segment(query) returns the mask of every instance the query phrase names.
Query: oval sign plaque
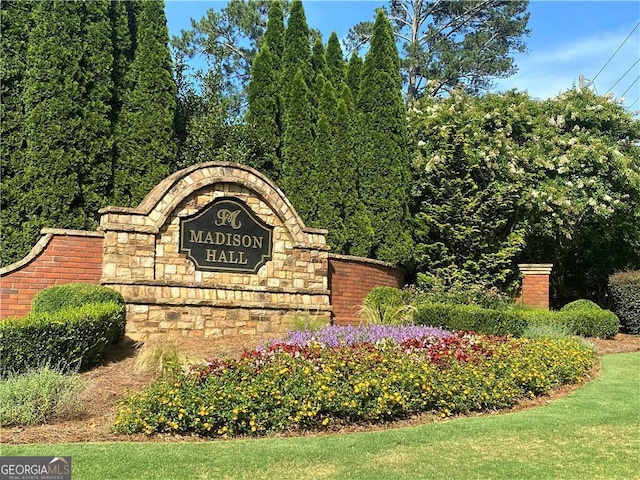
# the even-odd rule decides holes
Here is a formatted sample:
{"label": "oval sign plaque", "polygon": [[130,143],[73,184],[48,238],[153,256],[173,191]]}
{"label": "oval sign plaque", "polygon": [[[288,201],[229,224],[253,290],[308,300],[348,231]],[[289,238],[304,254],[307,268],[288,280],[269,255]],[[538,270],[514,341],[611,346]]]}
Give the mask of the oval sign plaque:
{"label": "oval sign plaque", "polygon": [[272,256],[272,237],[273,227],[267,224],[257,217],[245,203],[235,198],[220,198],[211,203],[207,208],[193,215],[180,219],[180,252],[186,253],[188,258],[193,261],[197,270],[207,271],[256,273]]}

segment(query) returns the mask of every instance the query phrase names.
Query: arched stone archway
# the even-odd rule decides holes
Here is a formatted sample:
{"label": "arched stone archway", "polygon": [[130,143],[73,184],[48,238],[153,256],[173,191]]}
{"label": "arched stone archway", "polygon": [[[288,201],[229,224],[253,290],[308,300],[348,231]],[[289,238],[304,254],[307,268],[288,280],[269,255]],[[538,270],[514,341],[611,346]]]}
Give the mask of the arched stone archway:
{"label": "arched stone archway", "polygon": [[[288,313],[301,311],[328,319],[331,311],[328,286],[328,249],[325,239],[326,231],[306,227],[286,197],[271,181],[255,170],[243,165],[221,162],[207,162],[179,171],[160,182],[136,208],[107,207],[101,211],[100,230],[104,232],[102,283],[121,291],[127,304],[127,330],[129,335],[139,339],[172,333],[187,337],[233,334],[254,334],[283,331],[283,319]],[[253,239],[237,221],[237,230],[227,230],[218,205],[224,203],[230,216],[228,205],[237,205],[248,225],[253,220],[271,231],[269,256],[252,271],[236,267],[248,261],[241,248],[264,243],[262,237]],[[200,229],[185,233],[186,220],[201,217]],[[188,246],[200,249],[203,256],[200,262],[186,250]],[[183,245],[191,241],[196,245]]]}

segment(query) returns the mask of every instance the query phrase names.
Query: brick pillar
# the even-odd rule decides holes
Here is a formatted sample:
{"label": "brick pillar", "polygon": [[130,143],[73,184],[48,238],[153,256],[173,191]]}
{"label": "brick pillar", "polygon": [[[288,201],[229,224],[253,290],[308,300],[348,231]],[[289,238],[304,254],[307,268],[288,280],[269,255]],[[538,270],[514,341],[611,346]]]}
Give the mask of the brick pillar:
{"label": "brick pillar", "polygon": [[536,308],[540,309],[549,310],[549,278],[552,268],[552,264],[519,264],[518,266],[523,276],[522,282],[521,301],[524,307]]}

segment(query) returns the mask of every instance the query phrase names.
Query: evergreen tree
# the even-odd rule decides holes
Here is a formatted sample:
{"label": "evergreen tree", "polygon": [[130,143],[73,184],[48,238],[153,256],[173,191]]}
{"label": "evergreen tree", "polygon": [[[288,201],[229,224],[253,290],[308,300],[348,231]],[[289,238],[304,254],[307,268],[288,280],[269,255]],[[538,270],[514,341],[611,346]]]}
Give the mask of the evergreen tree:
{"label": "evergreen tree", "polygon": [[327,72],[328,80],[337,88],[341,88],[342,83],[346,81],[346,67],[341,46],[336,33],[333,31],[329,38],[326,50],[325,56],[327,68]]}
{"label": "evergreen tree", "polygon": [[358,55],[354,53],[351,57],[348,65],[346,81],[351,91],[354,100],[358,98],[359,94],[360,87],[363,67],[363,61]]}
{"label": "evergreen tree", "polygon": [[294,77],[300,68],[307,88],[311,88],[313,73],[310,62],[311,56],[311,51],[309,43],[310,34],[303,6],[301,0],[293,0],[289,18],[285,34],[285,40],[282,64],[282,88],[285,111],[288,107],[290,94]]}
{"label": "evergreen tree", "polygon": [[34,25],[29,35],[24,100],[27,117],[25,122],[27,141],[24,176],[24,183],[30,186],[29,195],[24,195],[22,227],[33,239],[37,238],[39,230],[44,227],[75,228],[80,229],[91,228],[96,225],[85,210],[81,183],[84,169],[85,153],[77,140],[78,132],[83,131],[83,95],[86,85],[79,81],[82,77],[81,65],[83,53],[82,27],[84,6],[79,2],[68,2],[57,1],[37,3],[34,7]]}
{"label": "evergreen tree", "polygon": [[315,143],[316,171],[313,179],[316,184],[318,209],[310,224],[314,226],[328,229],[327,242],[335,252],[342,253],[345,242],[344,234],[343,207],[344,198],[342,195],[340,177],[341,169],[340,160],[338,156],[337,132],[335,123],[337,112],[337,94],[331,82],[325,80],[323,74],[319,72],[317,82],[318,104]]}
{"label": "evergreen tree", "polygon": [[315,164],[313,127],[312,120],[312,108],[310,100],[310,93],[304,78],[302,68],[299,68],[291,84],[290,105],[287,111],[285,131],[283,141],[283,174],[280,183],[283,190],[299,214],[305,222],[312,221],[316,216],[318,194],[317,190],[316,175],[318,171]]}
{"label": "evergreen tree", "polygon": [[265,42],[254,60],[251,79],[248,89],[249,110],[247,116],[247,122],[251,128],[253,134],[263,147],[265,152],[264,162],[258,169],[277,182],[280,175],[281,135],[282,127],[280,123],[280,93],[277,70],[274,70],[275,56],[271,54],[269,43]]}
{"label": "evergreen tree", "polygon": [[342,216],[344,220],[344,245],[341,253],[358,256],[366,256],[370,254],[373,243],[373,230],[369,216],[365,207],[359,196],[358,177],[358,166],[362,151],[360,138],[362,138],[360,128],[359,117],[349,86],[343,84],[334,122],[335,126],[335,135],[336,155],[340,170],[339,180],[340,184],[340,195],[342,199]]}
{"label": "evergreen tree", "polygon": [[30,19],[33,1],[17,1],[3,1],[0,19],[1,23],[0,52],[0,88],[1,94],[0,113],[0,224],[2,232],[0,245],[1,265],[6,265],[15,262],[28,253],[32,245],[33,232],[21,227],[22,219],[27,213],[24,202],[30,188],[24,181],[26,134],[26,116],[23,97],[25,86],[25,79],[28,33],[33,27]]}
{"label": "evergreen tree", "polygon": [[408,141],[405,110],[401,89],[400,63],[391,25],[383,11],[379,10],[374,24],[371,46],[364,63],[357,107],[362,112],[363,140],[365,147],[358,172],[360,180],[360,196],[368,212],[375,235],[372,254],[375,258],[397,263],[407,263],[411,258],[411,242],[408,230],[408,219],[409,153],[407,149]]}
{"label": "evergreen tree", "polygon": [[279,72],[281,68],[282,60],[284,52],[285,36],[284,15],[282,5],[279,0],[274,0],[269,7],[267,25],[263,40],[268,44],[272,56],[273,66],[274,70]]}
{"label": "evergreen tree", "polygon": [[326,70],[327,66],[325,58],[325,50],[323,45],[321,39],[317,38],[314,42],[312,49],[311,64],[314,76],[314,80],[321,73],[326,76]]}
{"label": "evergreen tree", "polygon": [[168,47],[168,34],[164,12],[164,2],[160,0],[150,0],[142,3],[136,26],[137,38],[137,46],[135,56],[127,73],[125,81],[127,88],[124,95],[122,109],[116,129],[117,146],[114,197],[117,205],[137,205],[158,181],[167,175],[176,162],[176,146],[173,139],[173,122],[176,105],[176,86],[172,76],[171,56]]}

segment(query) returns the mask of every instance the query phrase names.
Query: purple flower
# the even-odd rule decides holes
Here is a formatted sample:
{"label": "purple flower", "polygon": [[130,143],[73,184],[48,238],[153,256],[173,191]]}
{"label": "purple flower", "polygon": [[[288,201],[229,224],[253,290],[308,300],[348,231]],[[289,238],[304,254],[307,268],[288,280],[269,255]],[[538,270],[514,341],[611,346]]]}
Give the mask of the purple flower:
{"label": "purple flower", "polygon": [[316,343],[332,348],[340,346],[350,346],[360,343],[370,343],[375,344],[384,340],[399,343],[411,339],[418,339],[426,337],[434,337],[443,338],[452,337],[451,333],[444,330],[432,327],[416,326],[366,325],[352,326],[334,326],[328,325],[316,331],[300,330],[291,332],[281,340],[274,340],[270,344],[282,343],[290,345],[305,346]]}

